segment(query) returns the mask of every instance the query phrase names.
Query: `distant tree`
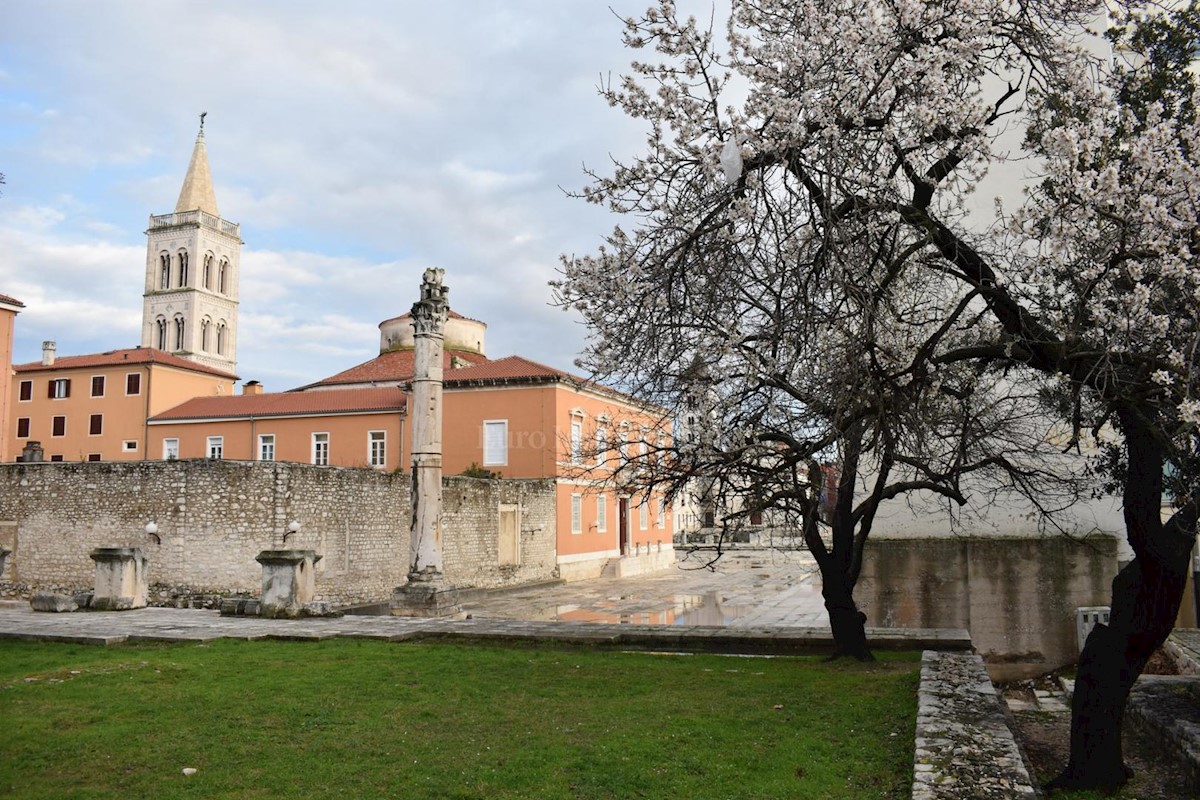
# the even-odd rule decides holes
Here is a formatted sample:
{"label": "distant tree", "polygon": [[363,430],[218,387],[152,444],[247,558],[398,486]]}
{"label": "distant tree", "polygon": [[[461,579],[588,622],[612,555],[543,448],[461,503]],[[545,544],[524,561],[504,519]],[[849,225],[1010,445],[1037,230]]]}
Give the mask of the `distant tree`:
{"label": "distant tree", "polygon": [[[1136,557],[1114,580],[1111,625],[1096,627],[1081,657],[1073,706],[1071,760],[1053,786],[1113,788],[1128,780],[1121,752],[1121,718],[1131,684],[1173,627],[1195,535],[1200,474],[1200,290],[1196,86],[1187,65],[1196,42],[1195,7],[1165,15],[1152,3],[1128,2],[1113,12],[1118,59],[1085,48],[1081,32],[1106,8],[1084,0],[941,2],[737,0],[733,5],[726,52],[695,19],[681,19],[667,0],[626,24],[626,44],[656,50],[662,63],[634,63],[635,75],[603,90],[607,100],[650,126],[646,153],[594,179],[583,195],[635,220],[632,229],[617,228],[597,255],[566,259],[557,291],[593,328],[585,366],[663,403],[712,410],[711,455],[674,462],[702,475],[735,460],[753,493],[755,464],[771,466],[768,485],[784,473],[773,465],[840,452],[844,486],[888,463],[952,498],[958,468],[979,462],[997,468],[996,481],[1057,473],[1056,457],[1027,438],[1034,420],[1052,420],[1039,441],[1072,447],[1123,501],[1126,533]],[[966,209],[989,170],[1036,171],[1023,206],[985,218]],[[862,536],[844,523],[858,512],[845,492],[834,515],[834,537]],[[982,440],[972,428],[994,402],[999,411]],[[951,442],[986,452],[930,459]],[[1177,510],[1162,522],[1167,474]],[[809,531],[812,488],[798,503]],[[832,558],[854,561],[854,549],[835,544]],[[1005,131],[1025,132],[1024,146],[1001,139]],[[793,499],[764,493],[763,504]],[[956,401],[966,414],[947,421]]]}

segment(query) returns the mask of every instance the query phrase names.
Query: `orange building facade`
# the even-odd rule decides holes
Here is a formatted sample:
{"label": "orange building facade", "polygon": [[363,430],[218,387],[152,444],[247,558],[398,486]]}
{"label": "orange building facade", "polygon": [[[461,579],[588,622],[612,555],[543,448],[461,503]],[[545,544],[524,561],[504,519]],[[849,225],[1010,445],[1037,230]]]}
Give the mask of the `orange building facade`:
{"label": "orange building facade", "polygon": [[96,461],[141,460],[162,457],[156,451],[147,449],[148,418],[196,396],[231,396],[236,376],[150,348],[134,348],[89,355],[54,358],[52,343],[45,343],[43,361],[16,365],[9,393],[12,411],[5,437],[11,458],[20,459],[23,449],[32,442],[40,443],[44,461]]}
{"label": "orange building facade", "polygon": [[12,443],[7,435],[12,417],[13,400],[12,391],[12,373],[13,341],[15,317],[24,307],[23,303],[5,295],[0,295],[0,366],[2,370],[0,377],[0,430],[6,433],[0,437],[0,461],[9,461],[13,458]]}

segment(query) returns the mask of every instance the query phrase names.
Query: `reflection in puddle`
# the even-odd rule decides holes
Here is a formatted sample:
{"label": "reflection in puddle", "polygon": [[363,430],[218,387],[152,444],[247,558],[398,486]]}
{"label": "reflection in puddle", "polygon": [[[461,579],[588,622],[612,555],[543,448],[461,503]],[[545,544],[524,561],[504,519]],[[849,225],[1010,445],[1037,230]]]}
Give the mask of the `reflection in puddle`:
{"label": "reflection in puddle", "polygon": [[646,602],[637,596],[631,595],[609,598],[586,607],[575,605],[559,605],[554,618],[560,621],[620,624],[692,626],[697,625],[727,625],[748,612],[750,607],[730,604],[719,592],[710,592],[702,594],[678,594],[665,598],[648,608]]}

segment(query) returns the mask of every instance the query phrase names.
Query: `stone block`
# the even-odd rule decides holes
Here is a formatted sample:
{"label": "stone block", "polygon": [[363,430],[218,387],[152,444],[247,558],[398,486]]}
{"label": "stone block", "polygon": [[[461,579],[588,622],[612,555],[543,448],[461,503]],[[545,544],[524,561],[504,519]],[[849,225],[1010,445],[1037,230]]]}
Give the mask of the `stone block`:
{"label": "stone block", "polygon": [[58,613],[75,611],[78,607],[73,598],[66,595],[52,593],[40,592],[34,594],[31,600],[32,611],[43,612],[53,612]]}
{"label": "stone block", "polygon": [[84,609],[91,607],[94,595],[93,592],[82,591],[75,594],[73,599],[79,608]]}
{"label": "stone block", "polygon": [[260,552],[256,559],[262,566],[262,592],[258,615],[269,618],[295,618],[302,615],[305,604],[311,602],[315,594],[315,565],[321,558],[315,551],[304,549],[270,550]]}
{"label": "stone block", "polygon": [[94,549],[90,555],[95,563],[95,590],[91,606],[95,610],[126,610],[146,607],[148,598],[147,561],[140,548],[111,547]]}

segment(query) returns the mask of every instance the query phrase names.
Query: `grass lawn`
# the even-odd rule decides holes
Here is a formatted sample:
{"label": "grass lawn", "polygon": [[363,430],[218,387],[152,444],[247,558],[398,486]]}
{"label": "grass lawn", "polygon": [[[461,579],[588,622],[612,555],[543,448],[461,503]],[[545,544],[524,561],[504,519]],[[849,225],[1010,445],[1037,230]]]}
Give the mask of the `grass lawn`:
{"label": "grass lawn", "polygon": [[919,655],[884,655],[877,664],[827,663],[808,658],[738,658],[339,640],[318,643],[221,641],[205,645],[147,645],[108,647],[0,641],[0,797],[11,798],[489,798],[905,798],[910,794]]}

